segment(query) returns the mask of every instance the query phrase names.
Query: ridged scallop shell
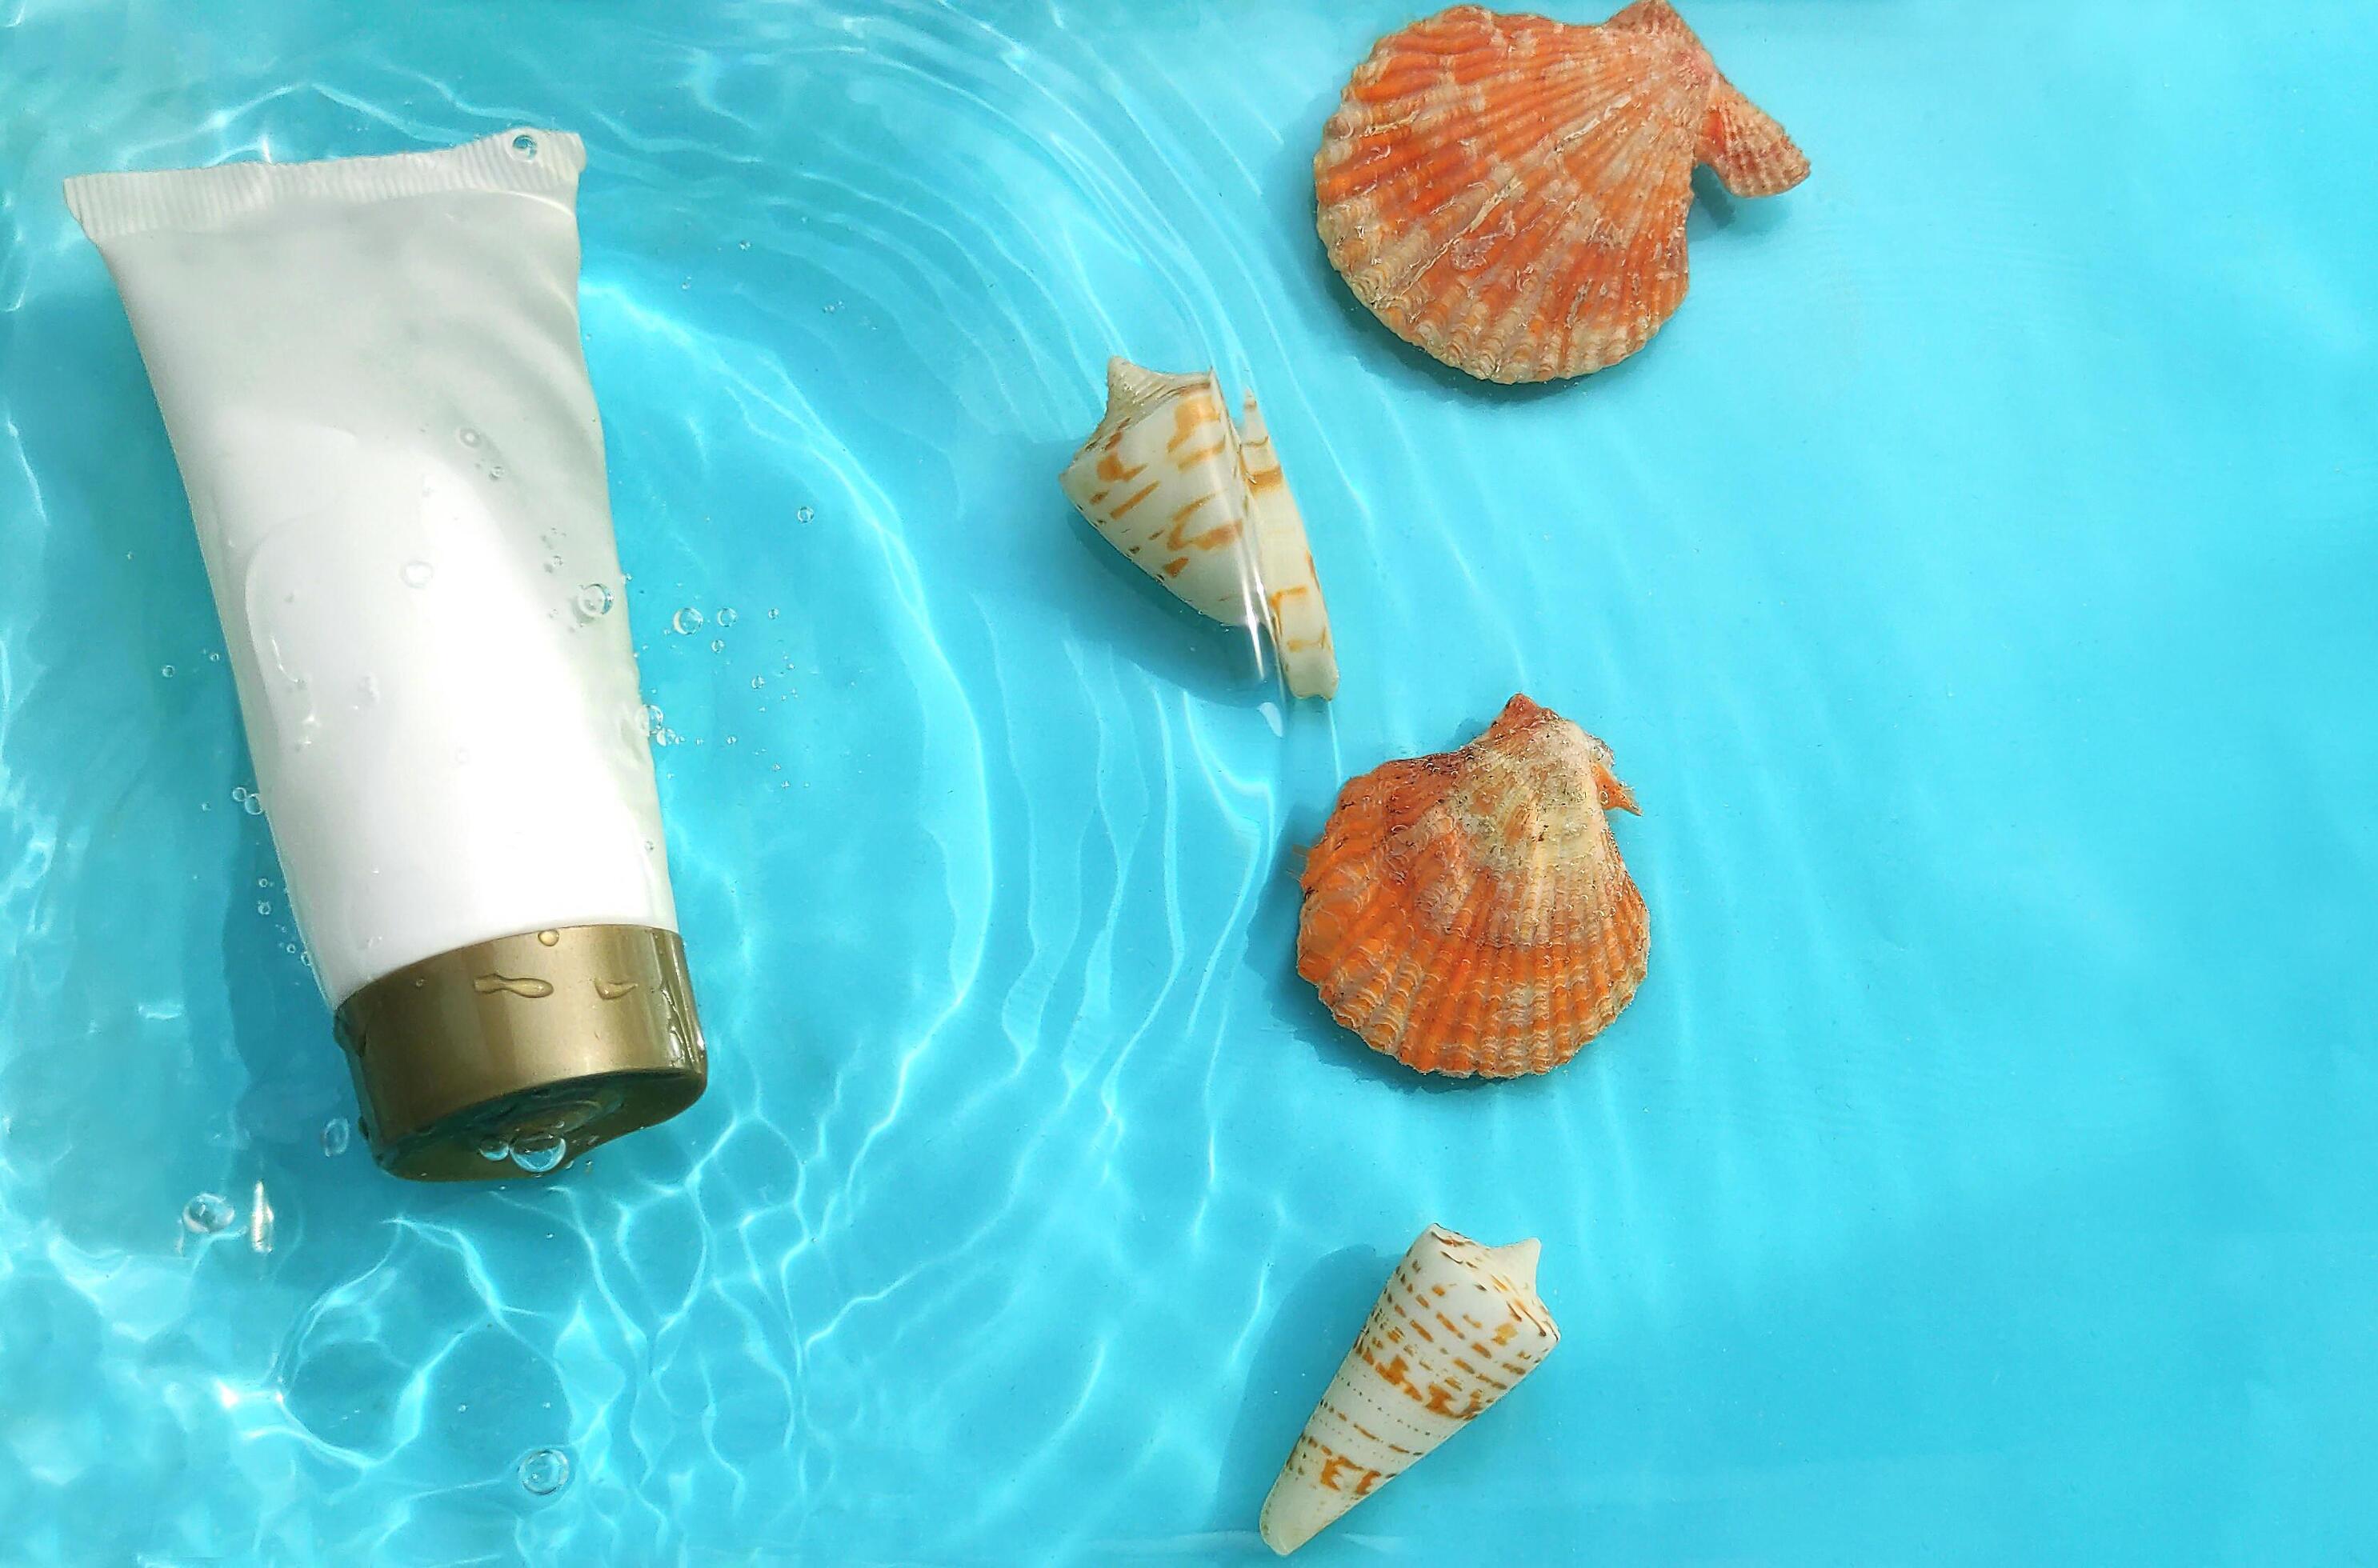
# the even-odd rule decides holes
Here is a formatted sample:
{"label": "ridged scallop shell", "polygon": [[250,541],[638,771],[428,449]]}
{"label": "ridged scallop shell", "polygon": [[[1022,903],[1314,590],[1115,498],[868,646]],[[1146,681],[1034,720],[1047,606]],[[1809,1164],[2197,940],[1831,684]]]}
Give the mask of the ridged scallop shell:
{"label": "ridged scallop shell", "polygon": [[1251,392],[1245,400],[1245,431],[1232,425],[1215,374],[1161,375],[1116,357],[1108,365],[1108,403],[1104,415],[1061,475],[1061,488],[1102,536],[1179,598],[1212,619],[1232,625],[1266,624],[1292,694],[1330,698],[1337,688],[1338,673],[1326,609],[1302,519]]}
{"label": "ridged scallop shell", "polygon": [[1425,1072],[1500,1077],[1546,1071],[1568,1059],[1627,1005],[1646,971],[1649,931],[1645,904],[1619,854],[1606,810],[1638,810],[1601,740],[1520,695],[1479,738],[1457,751],[1390,762],[1350,782],[1305,865],[1296,965],[1339,1021],[1374,1047]]}
{"label": "ridged scallop shell", "polygon": [[1319,230],[1331,260],[1358,297],[1398,334],[1446,363],[1487,380],[1519,383],[1575,376],[1606,366],[1640,348],[1677,307],[1687,287],[1686,222],[1695,163],[1708,163],[1736,195],[1774,195],[1804,180],[1809,164],[1780,126],[1729,84],[1666,0],[1639,0],[1596,27],[1458,6],[1382,39],[1351,79],[1315,162]]}
{"label": "ridged scallop shell", "polygon": [[1430,1226],[1405,1253],[1293,1447],[1261,1511],[1258,1532],[1275,1553],[1289,1554],[1496,1403],[1542,1362],[1558,1342],[1558,1329],[1535,1290],[1540,1244],[1532,1239],[1491,1249],[1441,1227]]}

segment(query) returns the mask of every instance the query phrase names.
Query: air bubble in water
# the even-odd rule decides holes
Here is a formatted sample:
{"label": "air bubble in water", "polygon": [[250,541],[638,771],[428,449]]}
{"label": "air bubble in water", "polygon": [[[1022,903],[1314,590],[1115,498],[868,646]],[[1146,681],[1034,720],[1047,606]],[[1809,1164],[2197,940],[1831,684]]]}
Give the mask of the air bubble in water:
{"label": "air bubble in water", "polygon": [[501,1138],[490,1135],[480,1140],[476,1150],[483,1158],[492,1163],[506,1161],[511,1157],[511,1150],[508,1142]]}
{"label": "air bubble in water", "polygon": [[335,1157],[344,1153],[350,1144],[352,1131],[350,1122],[343,1117],[334,1117],[325,1123],[320,1133],[320,1146],[325,1156]]}
{"label": "air bubble in water", "polygon": [[549,1172],[561,1164],[568,1152],[567,1141],[558,1134],[551,1132],[536,1132],[523,1135],[511,1146],[510,1156],[513,1165],[531,1174],[541,1175]]}
{"label": "air bubble in water", "polygon": [[210,662],[220,662],[222,654],[218,651],[210,651],[208,654],[208,658]]}
{"label": "air bubble in water", "polygon": [[212,1192],[201,1192],[188,1200],[182,1212],[182,1221],[186,1230],[195,1235],[212,1236],[226,1229],[236,1220],[236,1211],[229,1199]]}
{"label": "air bubble in water", "polygon": [[766,613],[767,617],[772,620],[779,617],[781,611],[775,607],[771,607]]}
{"label": "air bubble in water", "polygon": [[681,635],[686,635],[700,628],[703,623],[703,618],[697,607],[686,606],[677,611],[671,617],[671,629]]}
{"label": "air bubble in water", "polygon": [[549,947],[557,946],[560,939],[558,929],[545,929],[536,932],[536,939],[540,944]]}
{"label": "air bubble in water", "polygon": [[405,564],[401,572],[402,581],[409,587],[417,589],[426,586],[435,575],[435,568],[426,561],[415,559]]}
{"label": "air bubble in water", "polygon": [[272,905],[269,901],[258,900],[256,906],[257,913],[261,916],[270,916],[272,912]]}
{"label": "air bubble in water", "polygon": [[722,628],[733,626],[739,618],[738,612],[730,606],[722,608],[716,613],[715,624]]}
{"label": "air bubble in water", "polygon": [[591,621],[607,615],[614,605],[614,597],[607,586],[600,583],[588,583],[581,587],[576,595],[574,608],[582,621]]}
{"label": "air bubble in water", "polygon": [[165,678],[171,678],[176,674],[174,664],[168,664],[162,666],[161,675]]}
{"label": "air bubble in water", "polygon": [[715,652],[723,652],[725,645],[723,640],[714,639],[710,644],[710,650]]}
{"label": "air bubble in water", "polygon": [[766,681],[764,676],[755,675],[751,679],[750,683],[752,688],[757,689],[764,688]]}
{"label": "air bubble in water", "polygon": [[480,433],[474,428],[466,425],[458,429],[457,436],[462,445],[472,448],[477,448],[482,444],[483,438]]}
{"label": "air bubble in water", "polygon": [[523,1455],[517,1466],[519,1481],[524,1490],[534,1496],[550,1496],[563,1489],[569,1481],[571,1466],[566,1451],[554,1448],[539,1448]]}
{"label": "air bubble in water", "polygon": [[815,516],[814,508],[805,505],[798,508],[795,515],[797,521],[804,523],[811,521]]}

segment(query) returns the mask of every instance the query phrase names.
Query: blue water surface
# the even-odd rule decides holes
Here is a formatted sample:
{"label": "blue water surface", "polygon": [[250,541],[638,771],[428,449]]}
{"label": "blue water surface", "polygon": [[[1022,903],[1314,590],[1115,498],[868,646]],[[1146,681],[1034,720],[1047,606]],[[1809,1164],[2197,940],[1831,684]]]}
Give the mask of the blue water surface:
{"label": "blue water surface", "polygon": [[[1306,1550],[1310,1562],[2328,1563],[2378,1559],[2378,12],[2353,0],[2185,5],[2174,0],[1698,0],[1687,8],[1718,59],[1810,152],[1813,179],[1762,203],[1702,191],[1685,307],[1639,358],[1578,385],[1504,391],[1446,372],[1385,332],[1333,278],[1312,232],[1309,158],[1345,75],[1411,0],[979,0],[975,4],[0,2],[0,1558],[11,1562],[1185,1563],[1260,1562],[1255,1506],[1390,1262],[1424,1223],[1543,1245],[1543,1289],[1567,1342],[1506,1405]],[[715,1049],[710,1095],[690,1114],[546,1182],[418,1189],[337,1144],[351,1092],[294,935],[251,772],[177,474],[116,296],[58,195],[70,173],[439,146],[526,122],[585,135],[583,315],[646,688],[675,740],[657,753],[683,921]],[[1655,930],[1641,997],[1577,1062],[1540,1081],[1441,1087],[1339,1034],[1292,970],[1296,860],[1348,774],[1469,737],[1519,689],[1606,737],[1645,812],[1618,825]],[[1071,516],[1052,475],[1098,413],[1109,353],[1257,387],[1313,533],[1345,672],[1336,702],[1292,706]],[[521,1466],[549,1448],[570,1473],[541,1496]]]}

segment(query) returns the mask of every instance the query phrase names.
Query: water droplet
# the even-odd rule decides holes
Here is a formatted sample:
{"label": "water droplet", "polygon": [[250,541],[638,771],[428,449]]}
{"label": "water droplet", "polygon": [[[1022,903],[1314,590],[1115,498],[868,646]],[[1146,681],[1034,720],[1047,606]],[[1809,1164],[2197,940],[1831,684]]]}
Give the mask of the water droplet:
{"label": "water droplet", "polygon": [[202,1192],[190,1198],[183,1209],[181,1218],[186,1229],[195,1235],[212,1236],[226,1229],[236,1220],[236,1210],[228,1199],[214,1192]]}
{"label": "water droplet", "polygon": [[551,1171],[560,1165],[568,1153],[568,1142],[558,1134],[547,1131],[525,1133],[512,1144],[511,1162],[520,1168],[532,1174],[541,1175]]}
{"label": "water droplet", "polygon": [[461,443],[466,447],[476,448],[482,444],[483,437],[480,433],[474,428],[466,425],[458,429],[457,436]]}
{"label": "water droplet", "polygon": [[689,634],[703,625],[703,617],[697,608],[687,606],[677,611],[671,617],[671,629],[681,635]]}
{"label": "water droplet", "polygon": [[598,999],[608,1001],[620,999],[639,988],[639,983],[632,981],[607,981],[598,979],[593,983]]}
{"label": "water droplet", "polygon": [[723,652],[725,645],[723,640],[714,639],[710,644],[710,650],[715,652]]}
{"label": "water droplet", "polygon": [[325,1123],[320,1133],[320,1146],[325,1156],[335,1157],[344,1153],[350,1145],[352,1131],[351,1124],[344,1117],[333,1117]]}
{"label": "water droplet", "polygon": [[656,705],[646,704],[641,710],[647,735],[655,734],[664,726],[664,711]]}
{"label": "water droplet", "polygon": [[755,689],[763,688],[767,684],[764,676],[755,675],[751,681],[751,687]]}
{"label": "water droplet", "polygon": [[739,618],[738,612],[730,606],[722,608],[716,613],[715,624],[722,628],[734,626]]}
{"label": "water droplet", "polygon": [[524,161],[534,161],[539,153],[539,144],[535,137],[523,131],[512,137],[510,143],[510,150],[518,157]]}
{"label": "water droplet", "polygon": [[474,988],[476,993],[484,995],[506,993],[531,999],[539,999],[550,997],[555,989],[551,982],[538,977],[510,976],[498,973],[490,973],[474,977]]}
{"label": "water droplet", "polygon": [[174,664],[168,664],[162,666],[161,675],[165,678],[171,678],[176,674]]}
{"label": "water droplet", "polygon": [[797,509],[795,515],[797,521],[803,523],[807,523],[812,521],[815,515],[814,508],[805,505]]}
{"label": "water droplet", "polygon": [[256,904],[257,913],[261,916],[269,916],[272,911],[272,904],[268,901],[259,900]]}
{"label": "water droplet", "polygon": [[476,1150],[483,1158],[492,1163],[509,1160],[511,1153],[509,1143],[501,1138],[491,1135],[479,1140]]}
{"label": "water droplet", "polygon": [[251,816],[260,816],[264,809],[259,793],[246,791],[235,795],[246,813]]}
{"label": "water droplet", "polygon": [[406,586],[417,589],[426,586],[435,575],[435,569],[429,562],[416,559],[409,562],[402,569],[401,577]]}
{"label": "water droplet", "polygon": [[559,932],[556,929],[545,929],[536,933],[536,939],[543,946],[551,947],[557,945],[559,940]]}
{"label": "water droplet", "polygon": [[533,1496],[549,1496],[562,1490],[570,1479],[571,1466],[566,1451],[554,1448],[539,1448],[522,1456],[518,1465],[518,1475],[521,1486]]}
{"label": "water droplet", "polygon": [[614,605],[614,597],[608,587],[601,583],[588,583],[581,587],[576,595],[574,608],[582,621],[591,621],[607,615]]}

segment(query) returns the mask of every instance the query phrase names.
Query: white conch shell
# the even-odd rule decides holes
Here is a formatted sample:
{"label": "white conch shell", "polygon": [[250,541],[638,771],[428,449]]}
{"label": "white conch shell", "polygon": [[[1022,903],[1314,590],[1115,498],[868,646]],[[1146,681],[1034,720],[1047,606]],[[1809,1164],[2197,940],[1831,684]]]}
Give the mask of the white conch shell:
{"label": "white conch shell", "polygon": [[1249,517],[1253,526],[1261,587],[1277,654],[1294,696],[1333,698],[1339,679],[1328,619],[1302,517],[1261,416],[1255,395],[1251,389],[1244,395],[1240,447]]}
{"label": "white conch shell", "polygon": [[1109,362],[1106,413],[1060,477],[1065,495],[1105,538],[1179,598],[1223,624],[1248,625],[1261,616],[1294,695],[1329,697],[1336,689],[1337,671],[1327,616],[1301,518],[1251,395],[1244,436],[1229,419],[1218,379],[1212,372],[1168,376],[1148,371],[1117,356]]}
{"label": "white conch shell", "polygon": [[1436,1226],[1430,1226],[1404,1255],[1302,1433],[1263,1505],[1258,1526],[1264,1542],[1279,1554],[1289,1554],[1497,1401],[1542,1361],[1558,1341],[1558,1331],[1534,1288],[1540,1244],[1533,1239],[1490,1248]]}

